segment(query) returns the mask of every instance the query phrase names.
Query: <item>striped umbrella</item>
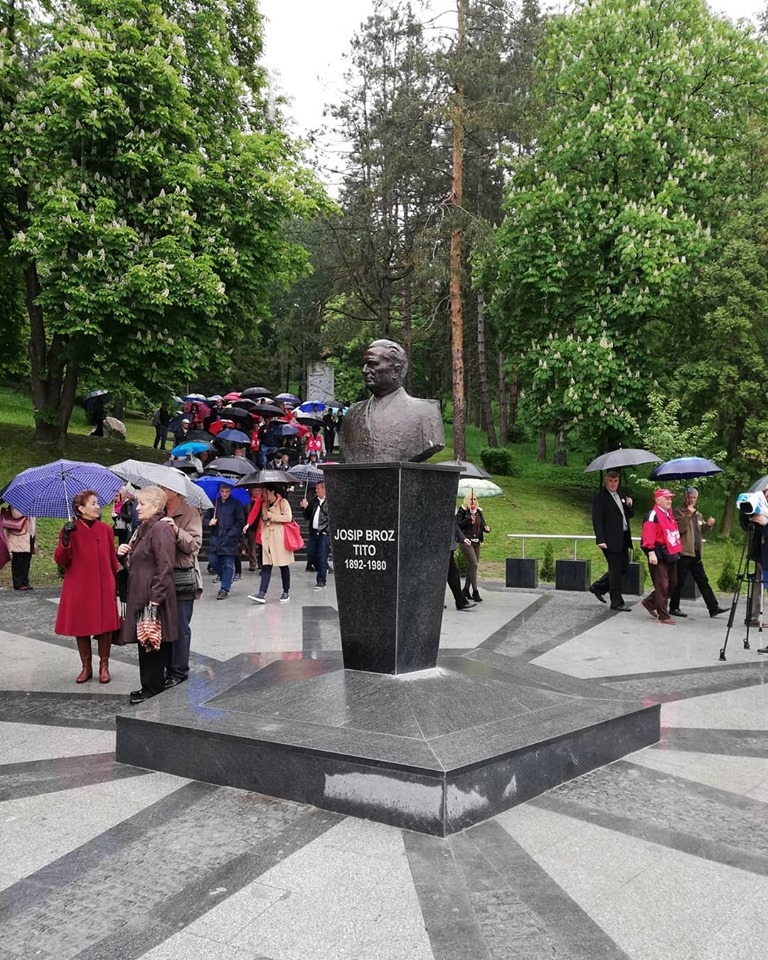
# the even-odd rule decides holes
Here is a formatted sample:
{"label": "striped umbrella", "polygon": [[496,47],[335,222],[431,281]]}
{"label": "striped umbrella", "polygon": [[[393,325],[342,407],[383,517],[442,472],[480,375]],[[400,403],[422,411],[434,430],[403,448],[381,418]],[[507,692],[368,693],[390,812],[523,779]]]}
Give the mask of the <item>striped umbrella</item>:
{"label": "striped umbrella", "polygon": [[89,489],[95,492],[102,507],[111,502],[124,483],[123,479],[101,464],[66,460],[62,459],[45,465],[24,470],[13,479],[4,492],[4,497],[11,506],[27,516],[71,519],[71,502],[75,495]]}

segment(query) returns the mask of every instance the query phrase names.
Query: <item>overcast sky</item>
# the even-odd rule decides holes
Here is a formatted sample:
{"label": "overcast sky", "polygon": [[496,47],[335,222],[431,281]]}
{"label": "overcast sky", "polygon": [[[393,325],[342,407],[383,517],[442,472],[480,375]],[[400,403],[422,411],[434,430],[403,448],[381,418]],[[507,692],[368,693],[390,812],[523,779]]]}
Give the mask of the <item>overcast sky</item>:
{"label": "overcast sky", "polygon": [[[265,63],[271,74],[275,91],[292,102],[286,111],[294,120],[293,132],[302,136],[324,123],[323,112],[324,104],[340,102],[343,89],[344,57],[353,34],[373,10],[374,0],[258,0],[265,19]],[[710,7],[735,19],[742,17],[753,18],[764,6],[767,0],[710,0]],[[442,16],[439,27],[443,32],[455,25],[456,0],[431,0],[433,12]],[[333,178],[326,176],[330,186]],[[543,0],[542,7],[547,6],[547,0]]]}

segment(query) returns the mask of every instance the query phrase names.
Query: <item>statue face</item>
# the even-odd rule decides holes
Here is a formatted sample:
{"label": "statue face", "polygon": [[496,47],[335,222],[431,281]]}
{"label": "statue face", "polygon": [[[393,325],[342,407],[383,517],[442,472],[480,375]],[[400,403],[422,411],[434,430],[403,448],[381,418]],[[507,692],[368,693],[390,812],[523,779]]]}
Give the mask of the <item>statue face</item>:
{"label": "statue face", "polygon": [[396,390],[400,385],[400,368],[388,354],[385,348],[379,347],[369,348],[364,355],[363,375],[366,386],[375,396],[383,396]]}

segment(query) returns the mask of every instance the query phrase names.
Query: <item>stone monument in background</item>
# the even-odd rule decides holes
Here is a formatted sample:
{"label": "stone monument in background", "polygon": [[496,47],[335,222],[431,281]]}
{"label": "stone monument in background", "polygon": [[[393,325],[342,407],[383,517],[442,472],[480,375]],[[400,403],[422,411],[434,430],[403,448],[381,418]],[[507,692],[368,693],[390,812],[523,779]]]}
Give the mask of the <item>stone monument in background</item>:
{"label": "stone monument in background", "polygon": [[305,398],[311,400],[315,400],[327,403],[334,399],[335,371],[332,364],[322,361],[317,361],[309,364],[307,370],[307,378]]}
{"label": "stone monument in background", "polygon": [[402,346],[390,340],[377,340],[370,345],[364,356],[363,377],[372,397],[349,408],[342,423],[338,444],[346,463],[324,465],[326,480],[344,665],[349,669],[398,674],[436,666],[459,469],[421,463],[445,446],[444,429],[437,401],[412,398],[403,387],[408,361]]}

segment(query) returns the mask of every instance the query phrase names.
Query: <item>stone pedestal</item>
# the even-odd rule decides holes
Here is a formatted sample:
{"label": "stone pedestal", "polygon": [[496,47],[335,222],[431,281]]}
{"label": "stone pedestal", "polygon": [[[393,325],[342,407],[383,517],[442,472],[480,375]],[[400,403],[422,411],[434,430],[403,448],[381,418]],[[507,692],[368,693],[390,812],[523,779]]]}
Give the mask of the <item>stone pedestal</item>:
{"label": "stone pedestal", "polygon": [[681,599],[694,601],[700,598],[701,596],[693,576],[689,573],[681,590],[680,595]]}
{"label": "stone pedestal", "polygon": [[348,669],[391,674],[406,673],[435,667],[437,660],[456,496],[460,467],[397,462],[391,463],[331,464],[324,465],[344,665]]}
{"label": "stone pedestal", "polygon": [[586,592],[588,590],[591,579],[591,561],[585,560],[556,560],[555,589]]}
{"label": "stone pedestal", "polygon": [[512,587],[534,589],[538,588],[538,559],[534,558],[507,558],[506,563],[506,587]]}
{"label": "stone pedestal", "polygon": [[638,563],[631,562],[626,572],[622,578],[621,590],[623,594],[636,595],[641,595],[644,591],[644,566]]}

